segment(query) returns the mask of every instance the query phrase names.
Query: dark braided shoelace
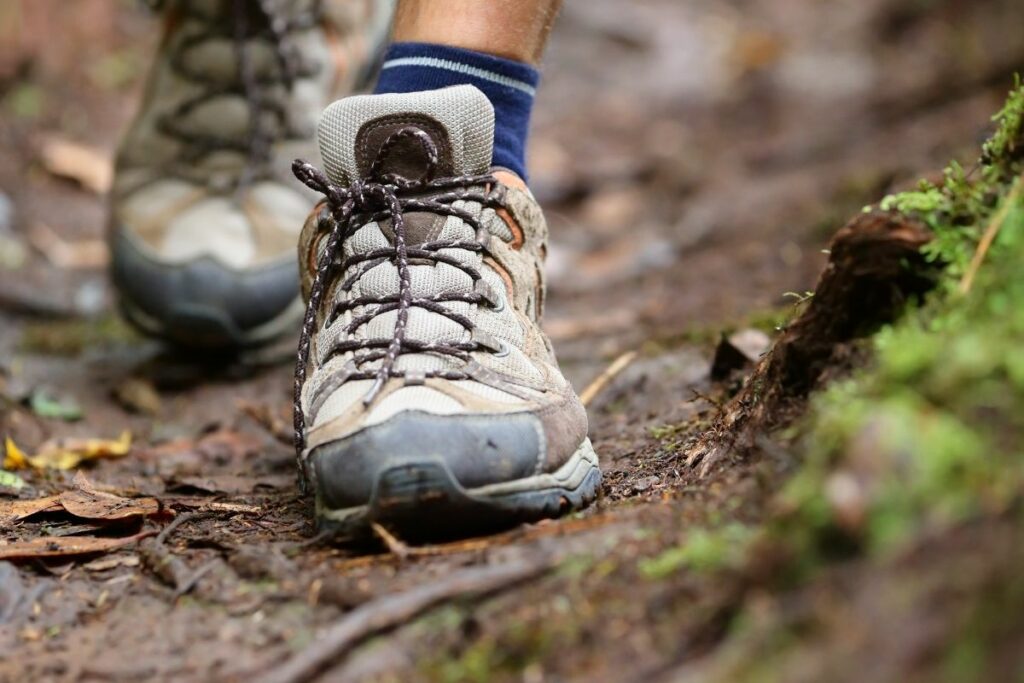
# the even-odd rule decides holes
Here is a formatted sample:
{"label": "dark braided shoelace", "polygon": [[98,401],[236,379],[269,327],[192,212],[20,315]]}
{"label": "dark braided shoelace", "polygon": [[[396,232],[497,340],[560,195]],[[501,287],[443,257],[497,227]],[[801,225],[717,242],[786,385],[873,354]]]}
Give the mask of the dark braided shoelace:
{"label": "dark braided shoelace", "polygon": [[[319,67],[304,62],[290,44],[290,34],[312,28],[322,20],[321,0],[316,0],[308,11],[287,13],[271,0],[230,0],[230,22],[204,20],[208,23],[203,29],[182,39],[171,56],[170,67],[183,78],[203,86],[202,92],[182,102],[158,121],[160,131],[183,142],[182,164],[186,167],[193,166],[204,158],[218,151],[232,151],[245,154],[248,159],[235,187],[242,188],[269,173],[273,142],[279,137],[301,139],[306,134],[293,129],[286,108],[271,91],[279,87],[290,93],[297,80],[314,76]],[[179,122],[202,104],[222,95],[241,95],[246,99],[249,121],[248,135],[245,140],[190,130]],[[234,42],[237,64],[237,82],[226,83],[211,77],[201,68],[192,68],[185,57],[191,49],[215,39],[228,39]],[[250,41],[262,39],[273,52],[276,63],[275,74],[257,74],[252,59]],[[267,126],[264,117],[268,112],[278,121],[275,127]]]}
{"label": "dark braided shoelace", "polygon": [[[490,208],[504,207],[496,191],[486,193],[472,188],[499,186],[493,175],[472,175],[450,178],[434,178],[439,159],[435,143],[423,130],[409,126],[393,133],[383,144],[365,180],[356,180],[346,188],[332,183],[325,174],[307,162],[298,159],[292,166],[297,179],[326,197],[332,221],[315,271],[298,348],[294,389],[294,440],[301,467],[304,444],[305,419],[301,395],[307,374],[311,339],[316,327],[323,299],[331,282],[355,269],[339,286],[347,292],[363,274],[382,262],[393,262],[398,269],[399,293],[381,297],[362,296],[333,302],[324,319],[329,324],[350,309],[370,307],[369,311],[353,318],[346,328],[345,337],[331,348],[324,360],[346,353],[355,353],[347,368],[329,389],[351,380],[375,380],[362,401],[369,406],[390,378],[403,378],[407,384],[421,384],[428,376],[453,380],[470,379],[468,372],[456,369],[415,373],[395,369],[396,360],[403,353],[429,353],[453,357],[468,364],[472,351],[501,351],[500,343],[477,330],[472,320],[449,309],[443,304],[456,301],[495,307],[500,304],[475,268],[439,251],[453,248],[483,253],[492,236],[479,217],[452,205],[458,201],[471,201]],[[419,262],[446,263],[468,274],[475,284],[472,292],[442,294],[431,297],[414,297],[411,287],[410,258]],[[455,216],[474,229],[475,240],[434,241],[412,246],[407,245],[404,212],[425,212],[443,216]],[[408,312],[415,306],[442,315],[463,327],[472,337],[471,341],[424,342],[407,337]],[[393,146],[405,137],[418,141],[427,157],[427,169],[422,179],[410,180],[381,170]],[[343,242],[360,226],[391,219],[393,246],[341,259]],[[396,310],[397,317],[391,338],[348,339],[351,334],[378,316]],[[380,361],[379,368],[363,368],[366,364]]]}

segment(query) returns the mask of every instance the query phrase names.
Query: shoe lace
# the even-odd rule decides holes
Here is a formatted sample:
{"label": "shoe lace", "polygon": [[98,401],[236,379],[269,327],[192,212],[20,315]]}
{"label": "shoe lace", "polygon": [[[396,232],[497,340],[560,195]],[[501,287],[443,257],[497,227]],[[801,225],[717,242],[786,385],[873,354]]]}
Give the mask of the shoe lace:
{"label": "shoe lace", "polygon": [[[157,121],[162,133],[184,142],[184,149],[180,160],[185,167],[191,167],[215,152],[232,151],[244,154],[247,162],[235,186],[240,189],[269,173],[273,143],[282,138],[300,139],[305,134],[294,129],[286,107],[273,92],[280,85],[290,94],[297,80],[314,76],[320,67],[303,61],[291,43],[290,35],[297,31],[309,30],[320,22],[322,15],[322,0],[316,0],[306,12],[285,11],[273,0],[230,0],[230,22],[207,21],[203,29],[183,39],[171,56],[170,67],[182,77],[203,86],[202,91],[180,103]],[[248,110],[248,134],[245,140],[187,129],[180,122],[199,106],[217,97],[231,94],[244,96]],[[216,38],[230,38],[234,43],[237,62],[237,80],[228,84],[211,77],[203,69],[190,66],[185,56],[194,47]],[[275,73],[257,75],[253,63],[250,43],[253,38],[261,38],[270,46],[276,61]],[[278,127],[267,126],[264,118],[268,112],[278,121]]]}
{"label": "shoe lace", "polygon": [[[385,140],[365,179],[342,187],[331,182],[322,171],[299,159],[293,165],[293,173],[307,186],[325,196],[332,221],[315,270],[299,342],[294,385],[294,442],[300,461],[305,445],[305,418],[300,394],[307,375],[311,340],[328,285],[352,271],[340,284],[342,291],[348,291],[363,274],[382,262],[395,263],[399,278],[398,293],[385,296],[335,297],[324,319],[328,325],[350,309],[363,308],[367,311],[354,317],[324,358],[324,362],[340,354],[355,354],[329,389],[351,380],[375,380],[362,399],[365,406],[371,404],[389,378],[403,378],[407,385],[418,384],[431,377],[453,380],[470,379],[465,365],[471,362],[470,354],[480,350],[501,351],[501,343],[476,328],[473,320],[446,307],[451,301],[498,306],[498,301],[478,269],[440,251],[458,249],[483,253],[492,237],[480,217],[452,204],[459,201],[478,202],[482,207],[504,208],[496,178],[491,174],[435,178],[439,151],[430,136],[416,127],[398,129]],[[404,213],[411,211],[458,217],[474,230],[475,240],[438,240],[412,246],[407,245]],[[410,259],[436,264],[444,263],[463,271],[474,281],[473,291],[443,293],[430,297],[414,296],[411,284]],[[433,342],[412,339],[406,331],[410,309],[421,308],[448,318],[470,333],[470,340]],[[427,158],[427,170],[419,180],[383,172],[383,163],[393,146],[407,137],[418,141]],[[393,237],[391,246],[341,258],[345,240],[365,224],[391,219]],[[462,368],[415,372],[395,368],[400,354],[436,354],[460,360]],[[349,338],[360,327],[389,311],[398,311],[391,338]],[[379,361],[378,368],[363,367]],[[485,192],[475,188],[493,188]]]}

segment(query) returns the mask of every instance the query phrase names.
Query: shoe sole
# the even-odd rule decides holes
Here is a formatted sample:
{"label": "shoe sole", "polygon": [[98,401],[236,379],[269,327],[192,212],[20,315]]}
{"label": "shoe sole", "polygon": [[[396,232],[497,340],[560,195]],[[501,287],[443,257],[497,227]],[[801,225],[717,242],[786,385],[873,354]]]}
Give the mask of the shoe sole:
{"label": "shoe sole", "polygon": [[163,320],[148,315],[132,304],[127,298],[122,296],[119,300],[119,307],[126,320],[144,334],[170,342],[180,346],[196,348],[246,348],[266,345],[300,328],[304,314],[304,306],[301,300],[297,299],[279,315],[256,328],[243,331],[236,326],[225,312],[213,308],[184,304],[174,310]]}
{"label": "shoe sole", "polygon": [[468,489],[459,484],[442,458],[426,458],[422,461],[383,468],[377,476],[370,499],[366,505],[341,509],[332,509],[325,505],[319,491],[316,496],[316,517],[320,531],[342,537],[361,538],[370,535],[372,523],[379,523],[409,540],[445,538],[482,533],[548,518],[555,518],[586,507],[596,499],[601,481],[598,459],[590,441],[586,439],[563,466],[554,472]]}

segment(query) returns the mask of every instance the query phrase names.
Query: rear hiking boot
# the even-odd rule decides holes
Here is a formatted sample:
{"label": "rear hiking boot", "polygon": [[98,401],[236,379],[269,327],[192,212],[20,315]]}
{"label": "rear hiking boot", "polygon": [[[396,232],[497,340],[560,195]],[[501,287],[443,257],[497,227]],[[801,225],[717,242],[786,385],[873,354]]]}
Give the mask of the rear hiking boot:
{"label": "rear hiking boot", "polygon": [[595,499],[600,481],[599,462],[587,436],[587,412],[559,370],[549,341],[539,327],[544,297],[543,265],[548,230],[540,209],[523,182],[509,171],[491,167],[495,115],[487,97],[470,85],[427,92],[354,97],[335,102],[321,117],[318,138],[327,173],[297,160],[295,175],[326,197],[306,222],[300,238],[300,268],[308,303],[296,371],[296,438],[301,474],[316,498],[316,515],[321,528],[357,537],[376,521],[411,538],[463,535],[559,515],[585,506]]}
{"label": "rear hiking boot", "polygon": [[315,114],[341,93],[351,93],[372,57],[374,41],[382,43],[391,3],[386,0],[165,0],[155,3],[165,13],[165,35],[152,68],[141,108],[119,149],[111,201],[110,230],[112,274],[125,316],[143,331],[186,346],[233,347],[261,344],[298,328],[303,311],[294,252],[298,229],[316,200],[314,195],[295,185],[288,166],[296,156],[315,154]]}

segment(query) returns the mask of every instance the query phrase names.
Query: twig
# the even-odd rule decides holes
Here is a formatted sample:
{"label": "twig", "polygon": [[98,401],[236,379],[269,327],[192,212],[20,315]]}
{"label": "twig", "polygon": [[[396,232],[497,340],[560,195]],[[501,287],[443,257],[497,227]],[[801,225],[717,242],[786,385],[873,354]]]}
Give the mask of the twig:
{"label": "twig", "polygon": [[419,586],[410,590],[376,599],[362,605],[343,617],[328,629],[321,638],[280,666],[257,679],[258,683],[301,683],[310,680],[328,665],[337,663],[353,646],[370,636],[402,625],[435,605],[454,598],[485,595],[509,587],[540,575],[553,566],[548,558],[538,560],[513,562],[498,566],[466,569],[450,575],[434,583]]}
{"label": "twig", "polygon": [[165,545],[156,540],[152,542],[145,542],[140,545],[138,550],[141,562],[148,569],[163,583],[176,591],[190,579],[189,567],[179,558],[170,552]]}
{"label": "twig", "polygon": [[319,544],[326,540],[336,538],[334,530],[326,529],[319,532],[312,537],[283,547],[284,552],[289,553],[294,553],[299,551]]}
{"label": "twig", "polygon": [[[202,575],[190,574],[187,565],[167,548],[165,542],[175,530],[185,522],[207,516],[198,512],[187,512],[177,516],[165,527],[161,531],[151,543],[140,544],[139,554],[143,564],[155,574],[157,578],[175,590],[174,600],[192,588],[195,582]],[[186,590],[182,591],[187,586]]]}
{"label": "twig", "polygon": [[219,558],[208,562],[200,567],[185,579],[175,588],[173,598],[175,602],[192,590],[204,576],[216,567],[220,562]]}
{"label": "twig", "polygon": [[980,241],[972,260],[959,285],[961,294],[966,294],[970,291],[974,280],[987,254],[1014,205],[1020,197],[1022,188],[1022,177],[1018,177],[999,210],[987,227]]}
{"label": "twig", "polygon": [[411,558],[433,557],[476,550],[491,545],[488,540],[479,540],[463,541],[441,545],[410,546],[383,526],[377,523],[371,523],[371,529],[385,545],[393,557],[400,561]]}
{"label": "twig", "polygon": [[696,388],[691,387],[690,390],[692,394],[692,397],[689,402],[693,403],[702,400],[713,406],[720,411],[724,408],[725,401],[720,398],[717,399],[708,394],[702,392]]}
{"label": "twig", "polygon": [[391,553],[400,559],[404,559],[408,557],[410,553],[410,547],[384,527],[378,523],[375,522],[370,525],[373,531],[387,547]]}
{"label": "twig", "polygon": [[611,382],[637,358],[639,352],[632,350],[622,354],[617,358],[596,378],[581,392],[580,399],[584,406],[588,406],[594,399],[604,391]]}
{"label": "twig", "polygon": [[196,519],[209,516],[199,512],[186,512],[175,517],[156,537],[156,544],[163,545],[169,537],[171,533],[184,523]]}

